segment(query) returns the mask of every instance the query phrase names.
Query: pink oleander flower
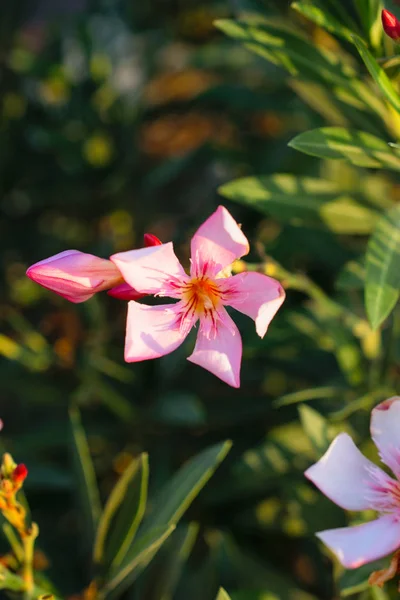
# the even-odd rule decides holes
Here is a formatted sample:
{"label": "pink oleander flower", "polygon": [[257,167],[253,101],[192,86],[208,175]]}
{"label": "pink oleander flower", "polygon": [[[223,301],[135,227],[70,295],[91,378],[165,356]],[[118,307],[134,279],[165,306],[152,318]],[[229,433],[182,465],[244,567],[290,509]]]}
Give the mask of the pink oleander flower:
{"label": "pink oleander flower", "polygon": [[190,274],[186,273],[174,253],[172,243],[115,254],[111,258],[122,274],[125,281],[140,293],[175,299],[176,303],[151,306],[129,301],[125,348],[125,361],[136,362],[160,357],[170,353],[183,343],[192,327],[199,321],[199,326],[195,348],[188,360],[203,367],[233,387],[239,387],[242,344],[239,332],[225,307],[230,306],[254,319],[257,333],[263,338],[272,319],[284,300],[285,294],[279,282],[259,273],[247,272],[232,276],[227,276],[233,262],[249,252],[249,244],[241,229],[227,210],[221,205],[198,230],[191,241],[191,261]]}
{"label": "pink oleander flower", "polygon": [[[76,303],[84,302],[92,297],[96,293],[107,289],[110,296],[126,300],[137,299],[143,296],[126,283],[117,267],[109,260],[75,250],[67,250],[36,263],[27,269],[26,275],[37,283],[70,301]],[[145,234],[144,242],[146,246],[161,244],[160,240],[151,234]]]}
{"label": "pink oleander flower", "polygon": [[390,476],[362,455],[348,434],[343,433],[337,436],[323,457],[304,474],[330,499],[344,509],[354,511],[371,509],[380,513],[377,519],[360,525],[323,531],[316,534],[330,549],[344,566],[351,569],[356,568],[392,553],[400,547],[400,397],[396,396],[387,400],[376,406],[371,415],[371,436],[378,449],[382,462],[390,468],[396,478]]}

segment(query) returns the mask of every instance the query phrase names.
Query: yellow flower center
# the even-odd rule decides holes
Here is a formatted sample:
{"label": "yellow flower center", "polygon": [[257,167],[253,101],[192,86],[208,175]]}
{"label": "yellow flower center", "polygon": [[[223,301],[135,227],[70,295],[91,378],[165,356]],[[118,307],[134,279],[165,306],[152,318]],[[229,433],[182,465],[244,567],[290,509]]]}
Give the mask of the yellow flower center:
{"label": "yellow flower center", "polygon": [[198,315],[203,314],[208,310],[216,309],[221,300],[221,293],[217,284],[214,280],[206,277],[199,278],[194,278],[187,284],[186,284],[182,294],[182,300],[186,302],[188,309],[195,311]]}

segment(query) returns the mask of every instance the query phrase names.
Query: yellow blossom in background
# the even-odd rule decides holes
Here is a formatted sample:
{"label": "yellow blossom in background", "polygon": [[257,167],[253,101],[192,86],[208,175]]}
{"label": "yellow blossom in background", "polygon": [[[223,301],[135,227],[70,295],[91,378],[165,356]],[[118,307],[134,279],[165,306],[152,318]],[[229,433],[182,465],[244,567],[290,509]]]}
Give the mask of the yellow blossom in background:
{"label": "yellow blossom in background", "polygon": [[136,246],[135,245],[135,237],[133,229],[134,222],[133,219],[132,214],[124,210],[117,210],[103,218],[100,222],[100,230],[102,235],[107,239],[111,239],[112,247],[116,250],[122,250]]}
{"label": "yellow blossom in background", "polygon": [[11,69],[16,72],[23,73],[27,71],[31,68],[33,61],[34,55],[26,49],[19,47],[15,47],[11,52],[8,59],[8,64]]}
{"label": "yellow blossom in background", "polygon": [[117,95],[114,89],[106,83],[99,87],[95,92],[92,97],[92,102],[95,108],[102,115],[112,106],[117,98]]}
{"label": "yellow blossom in background", "polygon": [[110,76],[112,69],[112,64],[110,58],[105,54],[99,53],[95,53],[91,58],[89,67],[91,76],[93,80],[97,81],[101,81],[105,79]]}
{"label": "yellow blossom in background", "polygon": [[65,104],[70,99],[70,88],[67,81],[61,72],[57,72],[41,82],[39,86],[39,95],[43,102],[56,106]]}
{"label": "yellow blossom in background", "polygon": [[4,95],[3,100],[3,114],[4,118],[9,119],[13,119],[17,120],[23,117],[26,111],[27,103],[25,98],[21,94],[14,92],[9,92]]}
{"label": "yellow blossom in background", "polygon": [[112,160],[114,153],[114,148],[112,139],[105,133],[97,133],[87,139],[83,147],[83,154],[88,163],[95,167],[103,167],[108,165]]}
{"label": "yellow blossom in background", "polygon": [[0,355],[7,358],[11,360],[15,360],[21,355],[22,349],[20,345],[12,339],[7,336],[0,334]]}

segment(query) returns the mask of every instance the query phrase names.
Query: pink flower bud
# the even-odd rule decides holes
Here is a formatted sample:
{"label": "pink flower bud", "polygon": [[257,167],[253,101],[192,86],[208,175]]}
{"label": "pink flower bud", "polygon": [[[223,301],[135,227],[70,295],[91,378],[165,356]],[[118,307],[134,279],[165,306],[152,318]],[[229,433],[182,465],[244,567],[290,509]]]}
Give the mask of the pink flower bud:
{"label": "pink flower bud", "polygon": [[[138,292],[127,283],[125,282],[113,288],[107,292],[110,296],[118,299],[130,301],[131,300],[137,300],[145,296],[143,294]],[[144,246],[148,247],[160,245],[163,243],[154,234],[144,233]]]}
{"label": "pink flower bud", "polygon": [[27,276],[37,283],[74,303],[84,302],[90,298],[97,292],[111,288],[123,281],[121,274],[115,265],[110,261],[85,253],[75,250],[67,250],[32,265],[27,271]]}
{"label": "pink flower bud", "polygon": [[400,41],[400,23],[398,19],[392,13],[385,9],[381,13],[382,18],[382,22],[383,28],[385,32],[389,37],[395,41]]}

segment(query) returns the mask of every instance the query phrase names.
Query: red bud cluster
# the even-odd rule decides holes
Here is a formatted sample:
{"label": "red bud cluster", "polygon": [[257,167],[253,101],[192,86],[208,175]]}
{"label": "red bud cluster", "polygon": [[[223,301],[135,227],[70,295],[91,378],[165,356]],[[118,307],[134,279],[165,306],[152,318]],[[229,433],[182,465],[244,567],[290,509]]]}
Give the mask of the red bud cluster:
{"label": "red bud cluster", "polygon": [[15,483],[22,483],[26,478],[28,474],[28,470],[26,466],[25,465],[21,463],[16,466],[12,475],[12,478]]}

